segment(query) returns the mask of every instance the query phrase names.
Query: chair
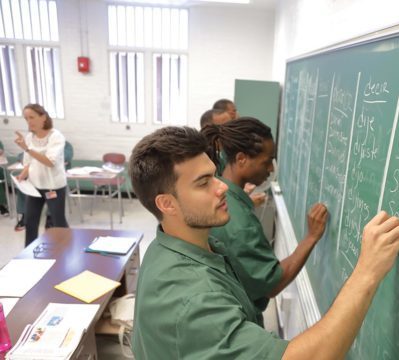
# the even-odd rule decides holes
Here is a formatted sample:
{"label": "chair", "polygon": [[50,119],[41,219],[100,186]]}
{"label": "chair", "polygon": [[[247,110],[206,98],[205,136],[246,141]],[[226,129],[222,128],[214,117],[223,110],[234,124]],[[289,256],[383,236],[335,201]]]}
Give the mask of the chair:
{"label": "chair", "polygon": [[[64,152],[64,160],[65,170],[67,170],[71,168],[73,158],[74,154],[74,150],[72,145],[70,142],[66,141],[65,143]],[[70,198],[68,195],[71,191],[71,190],[68,183],[67,184],[67,195],[66,197],[70,214],[72,214],[71,206],[70,205]]]}
{"label": "chair", "polygon": [[102,191],[102,195],[105,196],[106,189],[108,192],[108,197],[112,198],[113,196],[117,195],[118,197],[120,213],[120,223],[122,223],[122,218],[124,215],[124,211],[121,193],[121,188],[123,184],[130,200],[132,199],[130,192],[128,188],[125,176],[121,175],[124,171],[125,167],[126,158],[124,154],[118,153],[107,153],[103,155],[103,167],[106,171],[113,172],[119,174],[115,178],[109,179],[99,179],[93,180],[94,192],[92,201],[91,206],[91,210],[90,214],[92,215],[93,207],[95,199],[96,199],[98,190],[101,189]]}

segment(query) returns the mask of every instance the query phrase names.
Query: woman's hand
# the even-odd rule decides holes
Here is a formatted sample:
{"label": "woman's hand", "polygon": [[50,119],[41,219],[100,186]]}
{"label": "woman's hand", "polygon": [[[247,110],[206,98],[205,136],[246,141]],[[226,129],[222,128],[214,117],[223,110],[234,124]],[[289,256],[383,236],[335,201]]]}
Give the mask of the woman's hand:
{"label": "woman's hand", "polygon": [[29,174],[29,166],[25,166],[23,170],[16,176],[16,178],[18,181],[22,181],[27,179]]}
{"label": "woman's hand", "polygon": [[29,148],[28,147],[25,141],[24,137],[20,132],[16,131],[15,134],[16,132],[17,137],[14,142],[24,151],[25,151]]}

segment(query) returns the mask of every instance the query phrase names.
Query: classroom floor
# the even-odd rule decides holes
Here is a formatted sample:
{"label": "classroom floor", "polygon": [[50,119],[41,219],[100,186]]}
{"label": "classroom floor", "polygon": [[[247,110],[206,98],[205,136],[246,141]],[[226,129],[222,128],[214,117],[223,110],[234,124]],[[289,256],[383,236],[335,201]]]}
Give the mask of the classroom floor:
{"label": "classroom floor", "polygon": [[[157,223],[156,219],[141,205],[137,199],[123,199],[125,214],[122,223],[119,223],[119,215],[117,211],[117,203],[114,199],[114,229],[128,230],[135,229],[143,231],[144,235],[140,245],[140,251],[141,259],[155,234]],[[109,204],[105,201],[98,199],[92,217],[89,210],[90,203],[88,199],[83,199],[82,203],[85,222],[81,223],[77,206],[71,201],[71,212],[67,211],[68,220],[70,227],[79,228],[100,228],[109,229]],[[24,239],[24,231],[16,232],[13,230],[17,219],[13,218],[0,216],[0,268],[3,266],[23,249]],[[117,336],[108,336],[101,335],[97,336],[98,360],[122,360],[127,358],[122,355]],[[277,320],[274,301],[271,301],[267,309],[264,314],[265,321],[265,325],[268,330],[277,332]],[[42,223],[40,227],[40,233],[44,232],[44,215]]]}

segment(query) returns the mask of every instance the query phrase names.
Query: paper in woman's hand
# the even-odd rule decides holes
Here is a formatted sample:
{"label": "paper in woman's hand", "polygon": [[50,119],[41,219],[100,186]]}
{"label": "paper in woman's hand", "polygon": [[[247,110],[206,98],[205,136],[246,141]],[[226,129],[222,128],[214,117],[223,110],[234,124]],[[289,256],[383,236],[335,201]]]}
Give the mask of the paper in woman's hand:
{"label": "paper in woman's hand", "polygon": [[41,195],[38,191],[29,180],[25,180],[19,181],[15,176],[11,175],[11,178],[14,183],[18,189],[19,190],[26,195],[32,196],[35,197],[41,197]]}

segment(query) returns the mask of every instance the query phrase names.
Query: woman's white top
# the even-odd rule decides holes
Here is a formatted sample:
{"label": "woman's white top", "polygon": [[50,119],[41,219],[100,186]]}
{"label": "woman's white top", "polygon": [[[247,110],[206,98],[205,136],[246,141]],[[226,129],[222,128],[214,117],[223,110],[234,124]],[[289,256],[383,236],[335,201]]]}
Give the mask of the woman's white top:
{"label": "woman's white top", "polygon": [[64,161],[65,138],[57,129],[51,129],[47,135],[43,138],[39,138],[34,134],[30,132],[25,139],[28,148],[46,156],[54,165],[53,167],[49,167],[40,162],[25,152],[23,160],[24,166],[29,165],[29,171],[28,176],[30,181],[36,188],[53,190],[65,187],[67,183]]}

